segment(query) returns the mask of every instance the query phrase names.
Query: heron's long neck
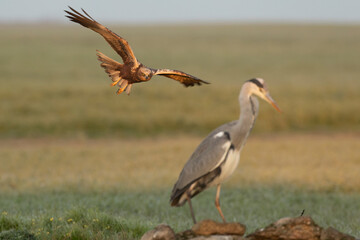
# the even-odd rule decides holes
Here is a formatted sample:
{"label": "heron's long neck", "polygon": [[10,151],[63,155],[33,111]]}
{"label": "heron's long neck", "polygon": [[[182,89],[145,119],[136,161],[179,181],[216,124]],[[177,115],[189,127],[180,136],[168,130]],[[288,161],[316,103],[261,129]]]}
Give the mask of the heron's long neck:
{"label": "heron's long neck", "polygon": [[249,96],[248,94],[243,94],[241,93],[239,97],[240,107],[241,112],[240,115],[239,119],[237,123],[234,127],[234,130],[233,143],[236,149],[239,150],[243,147],[247,139],[247,138],[253,127],[258,113],[259,105],[257,98],[253,96]]}

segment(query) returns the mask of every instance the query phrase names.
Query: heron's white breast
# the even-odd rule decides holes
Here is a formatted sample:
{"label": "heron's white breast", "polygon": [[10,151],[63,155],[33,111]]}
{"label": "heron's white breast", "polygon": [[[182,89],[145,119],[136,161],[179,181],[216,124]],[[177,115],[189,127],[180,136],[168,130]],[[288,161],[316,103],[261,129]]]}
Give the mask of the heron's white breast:
{"label": "heron's white breast", "polygon": [[213,181],[211,185],[216,185],[225,182],[233,173],[237,167],[240,159],[240,151],[238,150],[230,150],[228,154],[228,156],[225,162],[221,167],[221,172],[220,176]]}

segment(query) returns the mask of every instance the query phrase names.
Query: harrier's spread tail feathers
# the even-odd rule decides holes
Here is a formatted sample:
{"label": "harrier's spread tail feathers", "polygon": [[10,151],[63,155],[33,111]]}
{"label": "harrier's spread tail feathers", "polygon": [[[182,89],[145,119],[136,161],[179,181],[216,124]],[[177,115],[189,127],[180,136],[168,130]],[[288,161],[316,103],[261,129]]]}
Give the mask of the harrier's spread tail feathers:
{"label": "harrier's spread tail feathers", "polygon": [[117,94],[119,94],[126,90],[126,94],[130,94],[132,84],[128,84],[127,80],[121,78],[120,74],[121,74],[120,68],[124,65],[108,57],[99,51],[97,51],[98,60],[101,62],[100,66],[104,68],[106,73],[108,73],[109,77],[111,78],[113,82],[111,85],[112,86],[118,85],[120,87],[118,91],[117,90]]}
{"label": "harrier's spread tail feathers", "polygon": [[100,64],[100,66],[104,68],[106,73],[111,77],[113,82],[117,81],[120,76],[120,70],[119,68],[122,64],[108,57],[99,51],[97,51],[98,60],[103,63]]}

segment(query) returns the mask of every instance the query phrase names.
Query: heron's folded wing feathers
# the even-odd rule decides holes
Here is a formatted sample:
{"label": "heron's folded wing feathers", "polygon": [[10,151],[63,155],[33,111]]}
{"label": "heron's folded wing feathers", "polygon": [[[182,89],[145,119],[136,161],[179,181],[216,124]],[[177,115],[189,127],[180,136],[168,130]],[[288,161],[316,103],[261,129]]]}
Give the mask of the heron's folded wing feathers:
{"label": "heron's folded wing feathers", "polygon": [[221,164],[225,157],[231,146],[231,142],[229,138],[226,134],[211,134],[199,145],[188,161],[185,165],[180,175],[178,180],[173,189],[181,189],[193,181],[203,176],[213,170]]}

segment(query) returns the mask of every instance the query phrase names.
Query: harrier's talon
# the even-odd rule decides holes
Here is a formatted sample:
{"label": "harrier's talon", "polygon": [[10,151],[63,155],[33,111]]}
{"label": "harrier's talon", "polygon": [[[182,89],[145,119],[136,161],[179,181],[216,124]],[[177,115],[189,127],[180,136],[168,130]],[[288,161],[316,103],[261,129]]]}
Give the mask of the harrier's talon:
{"label": "harrier's talon", "polygon": [[122,81],[119,85],[120,88],[124,89],[128,86],[128,82],[129,81],[126,80]]}
{"label": "harrier's talon", "polygon": [[116,80],[112,83],[111,82],[111,86],[114,86],[118,84],[122,79],[123,78],[119,78]]}
{"label": "harrier's talon", "polygon": [[124,90],[125,89],[119,88],[117,92],[116,93],[117,95],[121,94]]}
{"label": "harrier's talon", "polygon": [[121,85],[125,80],[121,78],[120,79],[120,80],[115,82],[111,84],[111,86],[115,86],[117,84],[120,88]]}
{"label": "harrier's talon", "polygon": [[128,86],[128,82],[129,81],[125,80],[121,82],[122,83],[118,85],[120,85],[119,91],[118,89],[117,94],[119,94],[123,92],[127,87]]}

